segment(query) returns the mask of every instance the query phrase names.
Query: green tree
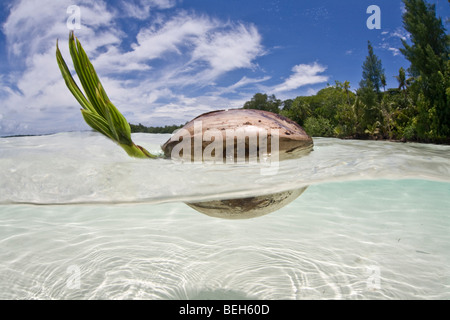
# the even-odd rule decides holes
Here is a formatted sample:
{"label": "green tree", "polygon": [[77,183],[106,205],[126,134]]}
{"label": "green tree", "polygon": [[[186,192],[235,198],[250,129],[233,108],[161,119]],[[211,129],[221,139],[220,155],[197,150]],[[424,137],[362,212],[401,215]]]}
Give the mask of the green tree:
{"label": "green tree", "polygon": [[373,138],[378,138],[380,131],[380,125],[381,125],[379,121],[376,121],[376,122],[370,125],[368,125],[366,131],[365,129],[365,133],[372,137]]}
{"label": "green tree", "polygon": [[384,136],[387,136],[389,140],[393,139],[394,135],[394,131],[395,119],[396,110],[395,106],[396,106],[395,102],[391,100],[389,95],[384,95],[382,100],[381,103],[381,110],[383,118],[383,130]]}
{"label": "green tree", "polygon": [[338,105],[337,110],[336,118],[337,124],[334,129],[334,132],[337,137],[356,137],[364,135],[363,118],[365,109],[365,105],[362,103],[360,98],[357,95],[352,104],[345,103]]}
{"label": "green tree", "polygon": [[406,93],[406,88],[407,84],[406,79],[406,72],[404,68],[402,66],[399,70],[399,74],[396,78],[399,84],[398,89],[401,90]]}
{"label": "green tree", "polygon": [[380,93],[380,89],[383,85],[383,76],[385,80],[384,71],[381,60],[374,54],[374,50],[369,40],[368,45],[368,55],[362,67],[363,71],[362,79],[360,83],[360,87],[363,88],[372,87],[378,95]]}
{"label": "green tree", "polygon": [[343,85],[343,88],[347,96],[347,102],[350,106],[351,103],[350,100],[350,83],[349,81],[345,81]]}
{"label": "green tree", "polygon": [[246,102],[243,107],[245,109],[253,109],[269,111],[275,113],[279,113],[282,102],[273,95],[269,96],[267,94],[257,93],[252,97],[252,99],[251,100]]}
{"label": "green tree", "polygon": [[399,49],[411,64],[409,71],[415,82],[413,87],[416,91],[417,119],[417,132],[420,138],[426,140],[440,140],[450,135],[450,99],[447,93],[449,86],[449,66],[448,62],[450,53],[449,44],[449,38],[443,25],[441,18],[436,17],[435,5],[431,5],[422,0],[403,0],[406,10],[403,16],[403,25],[410,35],[410,42],[403,40],[403,48]]}
{"label": "green tree", "polygon": [[368,133],[372,136],[374,131],[372,129],[376,127],[382,120],[382,114],[380,104],[382,97],[380,88],[385,84],[385,76],[381,61],[375,54],[370,41],[368,41],[368,54],[364,63],[363,64],[362,80],[360,82],[360,87],[357,92],[357,94],[360,98],[360,102],[363,107],[364,111],[362,122],[363,128],[368,129],[363,133]]}
{"label": "green tree", "polygon": [[350,86],[349,82],[347,84],[336,81],[334,86],[327,85],[327,87],[321,90],[314,96],[310,96],[310,107],[312,112],[312,116],[318,117],[322,117],[329,120],[333,127],[337,125],[336,118],[337,111],[339,105],[344,104],[350,102],[354,99],[354,94],[348,90]]}
{"label": "green tree", "polygon": [[378,101],[378,96],[373,85],[371,81],[368,81],[365,86],[358,89],[357,94],[359,98],[359,106],[362,110],[361,121],[362,128],[366,128],[381,120],[381,110],[380,105]]}
{"label": "green tree", "polygon": [[387,85],[386,81],[386,77],[384,73],[382,73],[381,78],[381,83],[383,87],[383,92],[387,91],[386,90],[386,85]]}
{"label": "green tree", "polygon": [[334,135],[334,131],[332,126],[329,120],[319,116],[320,117],[310,117],[306,119],[304,126],[305,131],[311,136],[316,137],[333,137]]}
{"label": "green tree", "polygon": [[287,99],[282,102],[282,110],[290,110],[292,106],[294,100],[292,99]]}
{"label": "green tree", "polygon": [[286,105],[280,113],[285,116],[296,122],[301,126],[303,126],[306,119],[311,116],[312,112],[310,108],[309,97],[298,97],[293,100],[291,104]]}

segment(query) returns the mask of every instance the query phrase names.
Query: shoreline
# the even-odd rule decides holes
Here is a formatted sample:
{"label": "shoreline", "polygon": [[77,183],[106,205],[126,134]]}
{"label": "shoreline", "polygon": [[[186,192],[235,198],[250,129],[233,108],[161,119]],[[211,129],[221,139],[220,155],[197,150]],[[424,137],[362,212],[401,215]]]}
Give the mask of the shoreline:
{"label": "shoreline", "polygon": [[450,138],[446,138],[446,140],[440,141],[431,141],[429,142],[416,140],[398,139],[393,139],[378,137],[360,137],[362,138],[346,137],[341,138],[335,137],[328,137],[330,138],[334,138],[342,140],[346,140],[365,141],[381,141],[399,143],[414,143],[423,144],[444,145],[450,145]]}
{"label": "shoreline", "polygon": [[[443,145],[450,145],[450,138],[448,138],[444,141],[434,141],[428,142],[424,141],[401,139],[391,139],[379,137],[358,137],[360,138],[354,137],[321,137],[317,136],[311,138],[330,138],[342,140],[367,141],[379,141],[383,142],[404,143],[416,143],[420,144]],[[32,137],[37,136],[48,136],[57,134],[62,133],[66,133],[89,132],[96,132],[92,130],[86,130],[84,131],[63,131],[50,133],[34,134],[22,134],[14,135],[0,136],[0,139],[7,138]],[[166,134],[168,133],[157,133],[135,132],[131,133],[152,134]],[[174,133],[169,133],[170,134]]]}

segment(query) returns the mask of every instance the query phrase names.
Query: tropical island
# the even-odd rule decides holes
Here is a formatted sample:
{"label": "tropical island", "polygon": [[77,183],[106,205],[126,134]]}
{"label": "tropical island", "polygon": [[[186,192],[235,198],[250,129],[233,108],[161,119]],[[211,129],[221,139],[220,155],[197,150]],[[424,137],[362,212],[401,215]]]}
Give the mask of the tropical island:
{"label": "tropical island", "polygon": [[[332,137],[348,139],[382,139],[394,141],[450,144],[450,37],[447,33],[441,18],[436,16],[435,5],[431,5],[423,0],[404,0],[405,10],[403,17],[403,26],[410,35],[409,41],[402,40],[403,48],[398,48],[410,63],[410,67],[406,70],[402,67],[395,76],[399,87],[386,89],[386,76],[381,61],[376,55],[370,42],[368,42],[368,54],[362,66],[362,78],[357,89],[353,91],[348,81],[337,81],[311,96],[300,96],[282,101],[272,94],[257,93],[243,105],[243,109],[254,109],[270,111],[288,117],[302,126],[309,135],[316,137]],[[146,127],[141,124],[131,126],[132,132],[169,133],[182,126]]]}

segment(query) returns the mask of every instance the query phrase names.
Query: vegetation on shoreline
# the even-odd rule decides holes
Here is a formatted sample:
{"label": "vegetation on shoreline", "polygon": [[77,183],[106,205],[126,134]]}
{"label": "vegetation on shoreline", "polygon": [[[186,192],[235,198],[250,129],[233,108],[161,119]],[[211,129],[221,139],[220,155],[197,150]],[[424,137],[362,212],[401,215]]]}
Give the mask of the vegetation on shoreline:
{"label": "vegetation on shoreline", "polygon": [[329,85],[312,96],[302,96],[283,101],[279,100],[273,95],[258,93],[249,101],[245,103],[244,108],[265,110],[279,113],[299,123],[311,136],[365,139],[380,139],[440,143],[450,143],[450,38],[447,34],[441,19],[436,17],[435,6],[428,4],[423,0],[403,0],[406,11],[403,16],[403,26],[410,35],[410,43],[403,41],[403,48],[399,49],[411,64],[407,71],[401,67],[396,77],[399,87],[386,89],[386,76],[380,59],[375,55],[372,45],[368,42],[368,55],[362,67],[362,79],[356,92],[350,91],[350,83],[336,81],[334,86]]}
{"label": "vegetation on shoreline", "polygon": [[174,131],[182,127],[184,125],[167,125],[163,127],[147,127],[143,125],[140,122],[138,125],[132,124],[130,123],[131,132],[134,133],[155,133],[157,134],[168,133],[172,134]]}

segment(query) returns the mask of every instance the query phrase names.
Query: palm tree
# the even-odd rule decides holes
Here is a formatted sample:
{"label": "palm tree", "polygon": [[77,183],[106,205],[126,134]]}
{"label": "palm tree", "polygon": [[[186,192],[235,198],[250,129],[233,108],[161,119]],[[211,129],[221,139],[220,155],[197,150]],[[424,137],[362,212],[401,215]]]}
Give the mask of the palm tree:
{"label": "palm tree", "polygon": [[407,96],[407,94],[406,90],[407,86],[406,73],[404,68],[402,66],[399,70],[399,75],[397,76],[395,76],[399,84],[399,90],[402,90],[405,96],[405,100]]}
{"label": "palm tree", "polygon": [[369,124],[368,123],[367,128],[365,131],[366,134],[368,134],[374,138],[378,138],[380,131],[379,126],[382,124],[378,121],[377,121],[371,125]]}
{"label": "palm tree", "polygon": [[350,104],[350,99],[349,95],[350,89],[349,91],[350,87],[350,83],[349,81],[345,81],[343,85],[343,89],[344,89],[347,95],[347,100],[349,106]]}
{"label": "palm tree", "polygon": [[389,102],[386,98],[384,98],[381,103],[381,111],[384,119],[384,123],[386,131],[388,132],[389,140],[391,140],[393,136],[393,134],[392,130],[394,125],[394,121],[395,109],[394,110],[395,105],[393,102]]}
{"label": "palm tree", "polygon": [[383,87],[383,91],[385,92],[386,85],[387,85],[386,81],[386,77],[384,73],[382,73],[381,76],[381,83]]}

